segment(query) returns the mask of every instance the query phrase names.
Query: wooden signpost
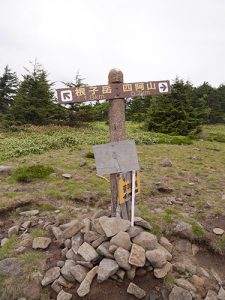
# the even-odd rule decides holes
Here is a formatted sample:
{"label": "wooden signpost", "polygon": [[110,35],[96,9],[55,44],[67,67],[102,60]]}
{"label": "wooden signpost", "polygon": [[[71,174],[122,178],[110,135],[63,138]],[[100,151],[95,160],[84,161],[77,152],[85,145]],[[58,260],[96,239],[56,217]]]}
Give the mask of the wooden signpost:
{"label": "wooden signpost", "polygon": [[[138,96],[149,96],[170,94],[171,89],[169,80],[143,82],[129,83],[124,83],[123,74],[119,69],[112,69],[108,75],[108,85],[78,87],[70,88],[57,89],[58,101],[59,104],[65,104],[90,101],[105,100],[103,99],[109,100],[109,124],[110,142],[117,142],[126,140],[125,129],[125,98],[130,98]],[[121,200],[132,194],[132,200],[134,200],[135,190],[140,191],[140,179],[139,175],[135,175],[135,169],[131,172],[123,173],[116,173],[110,174],[111,198],[111,216],[116,216],[118,201],[120,202],[122,215],[124,218],[131,219],[130,212],[134,213],[134,201],[132,201],[132,208],[129,200],[127,204]],[[129,193],[122,192],[122,188],[128,187],[129,184]]]}

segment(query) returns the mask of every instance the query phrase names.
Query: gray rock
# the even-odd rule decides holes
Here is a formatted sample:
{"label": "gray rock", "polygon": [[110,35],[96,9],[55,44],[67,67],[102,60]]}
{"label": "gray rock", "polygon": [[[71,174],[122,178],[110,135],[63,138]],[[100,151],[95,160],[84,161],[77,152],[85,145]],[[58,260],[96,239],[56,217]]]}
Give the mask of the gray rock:
{"label": "gray rock", "polygon": [[190,292],[180,287],[175,286],[172,290],[172,291],[169,296],[169,300],[192,300],[192,296]]}
{"label": "gray rock", "polygon": [[172,252],[173,248],[173,246],[169,241],[167,238],[163,237],[161,237],[159,241],[159,244],[164,247],[167,251]]}
{"label": "gray rock", "polygon": [[91,230],[91,220],[88,218],[86,218],[83,220],[84,228],[81,229],[81,233],[85,233]]}
{"label": "gray rock", "polygon": [[153,250],[157,248],[158,244],[156,236],[148,232],[142,232],[134,238],[133,239],[133,243],[134,243],[141,246],[142,247],[146,250]]}
{"label": "gray rock", "polygon": [[187,280],[183,278],[177,278],[179,279],[175,279],[175,283],[180,287],[190,291],[196,292],[196,289],[194,285],[192,284]]}
{"label": "gray rock", "polygon": [[72,249],[69,249],[66,253],[66,258],[69,260],[75,260],[76,259],[76,255]]}
{"label": "gray rock", "polygon": [[153,228],[152,227],[147,221],[140,217],[135,217],[134,219],[134,223],[136,226],[140,226],[145,229],[149,230]]}
{"label": "gray rock", "polygon": [[105,235],[103,236],[102,234],[98,239],[92,242],[91,245],[95,248],[99,247],[102,243],[108,239]]}
{"label": "gray rock", "polygon": [[113,260],[111,259],[105,258],[100,262],[99,267],[97,274],[97,278],[98,282],[102,282],[109,278],[109,277],[113,275],[118,271],[119,267],[117,263]]}
{"label": "gray rock", "polygon": [[132,243],[131,243],[129,234],[126,232],[119,232],[119,233],[112,237],[110,241],[111,246],[112,245],[115,245],[119,247],[121,247],[129,251],[131,249]]}
{"label": "gray rock", "polygon": [[11,276],[17,275],[15,276],[22,274],[22,269],[20,264],[16,258],[7,258],[0,261],[0,275],[13,275]]}
{"label": "gray rock", "polygon": [[192,230],[192,225],[188,223],[181,221],[179,221],[174,227],[172,231],[173,234],[178,236],[182,238],[186,238],[192,240],[194,237],[193,228]]}
{"label": "gray rock", "polygon": [[63,289],[62,285],[60,285],[58,281],[57,282],[57,278],[52,284],[51,287],[57,294]]}
{"label": "gray rock", "polygon": [[72,224],[72,225],[65,229],[63,233],[63,237],[66,239],[70,238],[78,233],[84,226],[85,225],[81,222],[77,221],[76,222]]}
{"label": "gray rock", "polygon": [[71,240],[72,242],[72,249],[75,254],[79,253],[78,252],[79,247],[83,244],[84,240],[83,236],[80,232],[78,233],[74,236],[73,236]]}
{"label": "gray rock", "polygon": [[85,268],[92,269],[93,268],[93,264],[91,262],[81,261],[77,260],[79,261],[76,261],[76,263],[85,267]]}
{"label": "gray rock", "polygon": [[129,263],[129,259],[130,255],[129,251],[120,247],[115,251],[114,256],[114,257],[119,266],[125,270],[129,270],[131,269],[131,265]]}
{"label": "gray rock", "polygon": [[1,241],[1,247],[2,247],[10,240],[7,238],[3,238]]}
{"label": "gray rock", "polygon": [[51,239],[46,237],[38,237],[34,239],[33,242],[32,248],[35,249],[44,249],[48,248],[51,243]]}
{"label": "gray rock", "polygon": [[99,219],[94,219],[92,222],[92,230],[95,231],[101,235],[105,235],[105,233],[99,221]]}
{"label": "gray rock", "polygon": [[74,278],[71,273],[71,270],[74,266],[75,268],[75,262],[72,260],[66,260],[64,265],[61,270],[61,274],[62,274],[64,278],[70,282],[73,282],[74,280]]}
{"label": "gray rock", "polygon": [[164,278],[172,269],[172,264],[168,262],[161,268],[155,268],[154,271],[154,276],[157,278]]}
{"label": "gray rock", "polygon": [[78,264],[78,265],[75,266],[70,269],[70,271],[75,280],[79,282],[80,284],[83,281],[86,276],[88,272],[88,271],[85,267]]}
{"label": "gray rock", "polygon": [[130,227],[130,222],[127,220],[122,219],[118,217],[113,217],[109,218],[109,217],[104,216],[99,218],[99,222],[103,229],[107,237],[111,237],[115,235],[121,231],[127,231]]}
{"label": "gray rock", "polygon": [[139,246],[140,245],[133,244],[132,246],[130,255],[129,259],[129,263],[132,265],[139,267],[143,267],[145,264],[146,259],[145,255],[145,251],[143,247]]}
{"label": "gray rock", "polygon": [[219,300],[225,300],[225,291],[222,286],[221,288],[220,286],[220,288],[219,292],[217,296]]}
{"label": "gray rock", "polygon": [[54,236],[57,240],[59,240],[63,239],[63,232],[62,231],[59,227],[53,226],[52,225],[51,230]]}
{"label": "gray rock", "polygon": [[113,258],[113,256],[109,251],[109,242],[103,242],[96,250],[100,255],[105,257],[108,258]]}
{"label": "gray rock", "polygon": [[0,165],[0,174],[9,176],[9,174],[10,176],[13,170],[13,167],[9,166]]}
{"label": "gray rock", "polygon": [[128,293],[133,295],[139,299],[141,299],[145,297],[146,296],[146,292],[135,284],[134,283],[130,283],[128,287],[127,292]]}
{"label": "gray rock", "polygon": [[86,160],[82,159],[81,159],[79,163],[79,166],[82,167],[86,165],[87,164]]}
{"label": "gray rock", "polygon": [[100,234],[96,233],[98,232],[93,231],[89,231],[85,233],[84,236],[84,241],[88,243],[90,243],[96,240],[100,237]]}
{"label": "gray rock", "polygon": [[123,280],[125,276],[126,272],[124,270],[120,269],[119,269],[116,274],[119,278],[119,279]]}
{"label": "gray rock", "polygon": [[136,271],[136,267],[135,266],[131,266],[131,269],[127,271],[126,272],[127,278],[131,281],[133,281],[134,277],[135,279]]}
{"label": "gray rock", "polygon": [[76,224],[77,220],[73,220],[69,222],[64,224],[60,224],[59,227],[60,229],[64,231],[64,230],[68,228],[74,224]]}
{"label": "gray rock", "polygon": [[9,227],[8,234],[9,239],[10,238],[14,235],[18,235],[19,231],[19,227],[20,226],[16,225],[14,226],[10,228]]}
{"label": "gray rock", "polygon": [[156,268],[162,268],[167,262],[166,257],[164,253],[161,249],[153,249],[155,250],[146,251],[146,257],[155,269]]}
{"label": "gray rock", "polygon": [[157,249],[159,249],[163,252],[166,257],[167,260],[170,261],[172,260],[172,254],[165,248],[159,244],[158,243]]}
{"label": "gray rock", "polygon": [[71,249],[72,244],[71,239],[66,239],[64,242],[64,246],[69,249],[70,247]]}
{"label": "gray rock", "polygon": [[78,250],[78,254],[82,256],[83,257],[85,261],[89,261],[89,262],[97,260],[99,256],[95,249],[90,245],[88,243],[84,242],[79,248]]}
{"label": "gray rock", "polygon": [[31,221],[27,220],[29,221],[26,221],[21,225],[22,229],[28,229],[31,225]]}
{"label": "gray rock", "polygon": [[126,232],[129,234],[130,238],[133,238],[139,234],[139,233],[144,231],[144,229],[140,226],[133,226]]}
{"label": "gray rock", "polygon": [[64,266],[65,262],[61,260],[57,262],[57,266],[61,268]]}
{"label": "gray rock", "polygon": [[15,252],[18,254],[21,254],[25,252],[26,251],[26,247],[22,246],[21,246],[17,248],[16,248]]}
{"label": "gray rock", "polygon": [[60,268],[58,267],[54,267],[50,269],[46,272],[46,273],[42,281],[41,282],[42,286],[46,286],[56,280],[60,275]]}
{"label": "gray rock", "polygon": [[57,296],[57,300],[70,300],[72,298],[72,294],[66,292],[65,293],[62,289]]}
{"label": "gray rock", "polygon": [[114,253],[118,247],[115,245],[110,245],[109,247],[109,251],[110,253]]}
{"label": "gray rock", "polygon": [[78,289],[77,290],[77,294],[81,297],[83,297],[89,293],[90,291],[91,284],[94,278],[98,271],[99,266],[97,266],[95,267],[87,273],[86,277],[85,278],[82,282]]}
{"label": "gray rock", "polygon": [[39,214],[39,210],[31,210],[29,211],[25,211],[18,213],[22,216],[29,217],[31,216],[35,216]]}
{"label": "gray rock", "polygon": [[172,165],[171,159],[170,161],[167,157],[166,159],[164,159],[160,161],[160,165],[164,167],[171,167]]}
{"label": "gray rock", "polygon": [[64,173],[63,175],[62,173],[62,177],[66,179],[71,179],[72,177],[72,175],[68,173]]}
{"label": "gray rock", "polygon": [[218,300],[217,295],[217,293],[215,291],[209,290],[207,294],[205,299],[203,300]]}

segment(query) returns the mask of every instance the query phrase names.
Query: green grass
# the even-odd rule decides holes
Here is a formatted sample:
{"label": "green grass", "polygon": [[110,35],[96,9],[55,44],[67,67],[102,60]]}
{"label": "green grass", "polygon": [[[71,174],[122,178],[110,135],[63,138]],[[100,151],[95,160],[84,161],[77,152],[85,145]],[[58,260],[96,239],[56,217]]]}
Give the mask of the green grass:
{"label": "green grass", "polygon": [[0,260],[4,259],[8,257],[10,257],[11,254],[17,242],[17,238],[16,236],[12,236],[4,245],[4,246],[0,248]]}
{"label": "green grass", "polygon": [[44,229],[40,228],[36,228],[32,230],[30,234],[31,234],[32,239],[39,237],[43,237],[46,236],[46,231]]}
{"label": "green grass", "polygon": [[220,237],[215,240],[213,244],[214,250],[221,255],[225,255],[225,236],[221,237]]}
{"label": "green grass", "polygon": [[192,228],[193,232],[196,236],[200,238],[205,236],[205,233],[203,228],[195,222],[193,220],[192,222]]}
{"label": "green grass", "polygon": [[16,169],[12,176],[19,182],[29,182],[33,180],[34,179],[42,179],[47,177],[52,173],[54,172],[54,168],[50,167],[51,166],[37,165],[32,165],[30,166],[26,166],[20,167]]}
{"label": "green grass", "polygon": [[[0,132],[0,161],[11,158],[25,156],[33,154],[40,154],[50,150],[56,150],[66,148],[77,148],[81,145],[92,145],[108,143],[109,139],[108,125],[103,122],[94,122],[85,127],[73,128],[62,126],[31,126],[29,125],[18,128],[18,132]],[[185,144],[189,145],[193,142],[188,137],[174,136],[151,132],[144,130],[142,124],[138,123],[126,122],[127,138],[135,140],[137,144],[144,144],[148,145],[159,144],[179,144],[177,145]]]}
{"label": "green grass", "polygon": [[93,158],[94,160],[94,153],[92,151],[88,151],[85,156],[87,158]]}
{"label": "green grass", "polygon": [[43,258],[43,254],[39,252],[38,252],[31,251],[24,254],[22,254],[18,256],[18,260],[22,263],[27,273],[30,274],[39,270]]}

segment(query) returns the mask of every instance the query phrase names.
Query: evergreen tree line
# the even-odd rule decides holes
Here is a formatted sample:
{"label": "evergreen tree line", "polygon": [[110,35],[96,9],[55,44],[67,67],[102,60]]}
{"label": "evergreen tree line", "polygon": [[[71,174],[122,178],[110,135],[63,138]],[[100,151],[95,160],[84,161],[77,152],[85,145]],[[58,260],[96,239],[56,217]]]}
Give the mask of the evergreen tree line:
{"label": "evergreen tree line", "polygon": [[[0,121],[5,126],[29,124],[41,125],[46,124],[62,124],[72,126],[76,126],[82,122],[101,120],[107,121],[108,117],[108,102],[87,104],[77,104],[67,105],[66,107],[56,104],[53,87],[53,83],[49,82],[47,72],[36,61],[32,66],[32,71],[26,69],[26,74],[22,76],[22,80],[19,83],[16,73],[6,66],[3,74],[0,78]],[[130,120],[143,122],[144,121],[148,130],[152,131],[178,135],[186,135],[197,132],[202,124],[225,123],[225,85],[221,85],[217,88],[212,87],[209,83],[205,82],[198,87],[194,87],[190,82],[186,82],[181,79],[176,78],[172,84],[171,93],[170,95],[138,97],[126,100],[126,118]],[[74,82],[65,83],[68,87],[72,87],[84,85],[83,81],[78,72]]]}

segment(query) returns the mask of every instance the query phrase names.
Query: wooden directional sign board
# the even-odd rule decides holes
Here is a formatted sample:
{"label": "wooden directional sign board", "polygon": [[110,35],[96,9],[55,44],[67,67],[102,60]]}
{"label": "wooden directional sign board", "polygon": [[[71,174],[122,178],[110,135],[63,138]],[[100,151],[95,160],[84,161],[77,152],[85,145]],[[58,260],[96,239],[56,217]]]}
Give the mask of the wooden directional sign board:
{"label": "wooden directional sign board", "polygon": [[[125,201],[130,200],[132,192],[132,184],[131,179],[127,179],[122,175],[120,175],[118,182],[119,197],[119,201],[120,205],[125,203]],[[135,178],[135,195],[141,194],[140,193],[140,172],[138,171],[136,171]]]}
{"label": "wooden directional sign board", "polygon": [[171,90],[170,86],[170,82],[167,80],[160,81],[139,82],[133,83],[115,83],[106,85],[92,86],[88,86],[69,88],[57,89],[58,101],[59,103],[63,104],[90,101],[102,100],[107,99],[107,100],[114,99],[125,98],[129,98],[137,96],[149,96],[169,94]]}

